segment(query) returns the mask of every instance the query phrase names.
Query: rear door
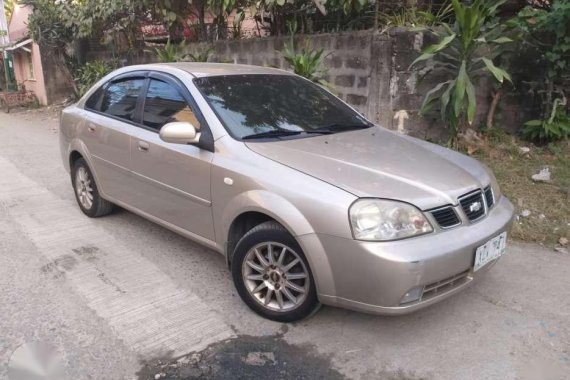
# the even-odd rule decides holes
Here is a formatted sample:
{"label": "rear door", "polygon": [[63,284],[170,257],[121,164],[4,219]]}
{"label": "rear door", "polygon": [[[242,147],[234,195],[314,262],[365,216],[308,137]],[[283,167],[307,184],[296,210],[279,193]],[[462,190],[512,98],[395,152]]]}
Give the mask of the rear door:
{"label": "rear door", "polygon": [[164,142],[159,137],[160,128],[170,122],[181,121],[190,122],[203,134],[208,127],[185,86],[173,77],[159,73],[150,73],[149,78],[148,89],[142,105],[142,124],[133,130],[130,142],[131,156],[130,167],[134,175],[135,183],[132,189],[131,202],[136,208],[192,233],[214,241],[214,233],[211,206],[210,175],[213,152],[194,145],[183,145]]}
{"label": "rear door", "polygon": [[81,139],[86,145],[92,159],[92,163],[98,183],[100,189],[105,196],[128,203],[130,152],[130,136],[137,121],[137,116],[141,98],[146,82],[145,73],[137,72],[115,78],[106,84],[91,96],[85,104],[86,120],[85,126],[81,130]]}

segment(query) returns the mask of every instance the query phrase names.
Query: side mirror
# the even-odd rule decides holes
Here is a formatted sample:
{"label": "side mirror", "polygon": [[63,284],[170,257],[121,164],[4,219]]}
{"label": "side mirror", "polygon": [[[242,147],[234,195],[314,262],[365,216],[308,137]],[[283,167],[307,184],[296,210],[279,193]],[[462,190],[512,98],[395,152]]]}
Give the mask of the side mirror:
{"label": "side mirror", "polygon": [[200,134],[192,124],[187,122],[172,122],[164,125],[160,130],[159,135],[162,140],[166,142],[178,144],[194,144],[198,143],[200,138]]}

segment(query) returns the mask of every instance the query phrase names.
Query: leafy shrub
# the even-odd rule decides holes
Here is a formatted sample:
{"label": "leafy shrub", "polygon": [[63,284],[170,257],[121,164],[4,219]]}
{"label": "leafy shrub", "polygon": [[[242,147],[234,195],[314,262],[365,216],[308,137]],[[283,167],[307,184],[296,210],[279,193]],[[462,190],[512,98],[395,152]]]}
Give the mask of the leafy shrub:
{"label": "leafy shrub", "polygon": [[208,62],[208,61],[214,50],[211,47],[207,49],[200,52],[194,53],[189,53],[184,56],[185,60],[188,57],[190,61],[195,62]]}
{"label": "leafy shrub", "polygon": [[297,53],[292,45],[286,45],[283,54],[284,58],[291,67],[294,73],[329,88],[333,88],[331,84],[325,80],[326,70],[322,68],[322,62],[325,57],[323,48],[313,50],[308,42]]}
{"label": "leafy shrub", "polygon": [[541,109],[540,120],[532,120],[526,123],[522,134],[531,139],[546,141],[558,140],[569,136],[568,127],[567,95],[569,79],[570,61],[570,2],[558,0],[551,3],[551,6],[544,9],[529,7],[525,8],[510,22],[520,30],[523,38],[521,58],[525,60],[530,71],[528,80],[524,83],[530,85],[531,92],[535,94],[540,101]]}
{"label": "leafy shrub", "polygon": [[295,46],[295,41],[294,37],[298,28],[296,20],[287,24],[290,36],[290,40],[288,44],[285,44],[284,49],[282,53],[285,60],[291,67],[294,73],[312,81],[320,84],[331,89],[334,87],[327,81],[326,82],[325,76],[327,72],[322,66],[323,60],[326,56],[324,56],[324,49],[320,48],[316,50],[311,49],[310,42],[306,41],[303,47],[298,52]]}
{"label": "leafy shrub", "polygon": [[570,137],[570,117],[565,109],[566,104],[566,100],[560,102],[560,99],[556,99],[550,118],[546,120],[531,120],[525,123],[523,134],[527,139],[536,140],[544,142],[554,141]]}
{"label": "leafy shrub", "polygon": [[420,10],[416,7],[405,7],[392,13],[379,12],[378,17],[379,24],[381,25],[397,27],[425,27],[438,25],[449,20],[453,12],[453,8],[451,4],[444,4],[435,12],[431,7],[425,11]]}
{"label": "leafy shrub", "polygon": [[114,65],[107,61],[101,60],[97,60],[87,63],[79,69],[79,74],[77,80],[79,85],[80,95],[84,94],[97,82],[112,71],[114,70]]}
{"label": "leafy shrub", "polygon": [[158,47],[146,52],[154,53],[157,57],[158,61],[162,63],[168,63],[177,62],[183,59],[181,52],[187,42],[183,41],[178,44],[171,43],[170,38],[164,47]]}
{"label": "leafy shrub", "polygon": [[470,6],[457,0],[451,0],[455,19],[453,26],[443,22],[440,28],[433,28],[429,30],[440,39],[437,43],[426,48],[411,66],[423,61],[426,61],[426,76],[432,73],[446,76],[447,80],[440,83],[427,93],[421,108],[423,114],[427,113],[433,109],[439,107],[442,119],[449,128],[451,136],[450,143],[455,144],[459,130],[465,119],[469,125],[473,123],[477,108],[476,91],[475,85],[481,76],[490,74],[498,82],[511,81],[510,75],[503,69],[494,65],[494,60],[503,50],[502,45],[513,41],[509,38],[505,37],[506,25],[500,23],[495,17],[497,10],[506,0],[493,1],[481,0],[474,0]]}
{"label": "leafy shrub", "polygon": [[183,41],[178,44],[173,44],[169,39],[165,46],[160,48],[156,48],[153,50],[147,52],[153,53],[158,57],[159,62],[164,63],[168,63],[179,62],[188,60],[194,62],[207,62],[213,53],[213,48],[209,48],[200,52],[194,53],[189,53],[183,54],[182,52],[186,45],[186,41]]}

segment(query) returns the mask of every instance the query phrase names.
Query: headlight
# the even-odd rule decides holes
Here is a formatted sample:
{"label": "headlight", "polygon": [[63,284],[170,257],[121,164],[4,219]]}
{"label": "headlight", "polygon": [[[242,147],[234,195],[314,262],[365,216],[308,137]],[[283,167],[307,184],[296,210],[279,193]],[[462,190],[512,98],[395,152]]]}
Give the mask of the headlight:
{"label": "headlight", "polygon": [[354,238],[358,240],[381,241],[395,240],[428,233],[433,231],[431,224],[427,221],[422,212],[413,206],[406,203],[401,202],[377,199],[363,199],[355,202],[350,208],[349,215]]}

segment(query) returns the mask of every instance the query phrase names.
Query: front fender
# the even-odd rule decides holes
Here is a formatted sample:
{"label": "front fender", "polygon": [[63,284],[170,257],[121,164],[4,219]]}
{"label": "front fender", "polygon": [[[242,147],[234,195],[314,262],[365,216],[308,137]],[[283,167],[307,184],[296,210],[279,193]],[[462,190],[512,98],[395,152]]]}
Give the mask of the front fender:
{"label": "front fender", "polygon": [[278,195],[265,190],[250,190],[242,193],[233,198],[225,207],[222,214],[220,232],[218,240],[222,244],[226,242],[232,222],[240,215],[246,212],[259,212],[267,215],[279,222],[295,237],[316,232],[310,224],[299,210],[286,199]]}
{"label": "front fender", "polygon": [[[232,222],[240,215],[247,212],[257,212],[265,214],[274,219],[282,225],[294,236],[301,247],[308,261],[316,283],[318,294],[334,294],[334,284],[332,273],[327,255],[319,241],[314,229],[309,222],[294,205],[283,197],[265,190],[252,190],[240,194],[231,200],[224,208],[221,219],[219,232],[217,239],[220,246],[227,247],[227,239]],[[227,259],[231,256],[225,250]]]}

